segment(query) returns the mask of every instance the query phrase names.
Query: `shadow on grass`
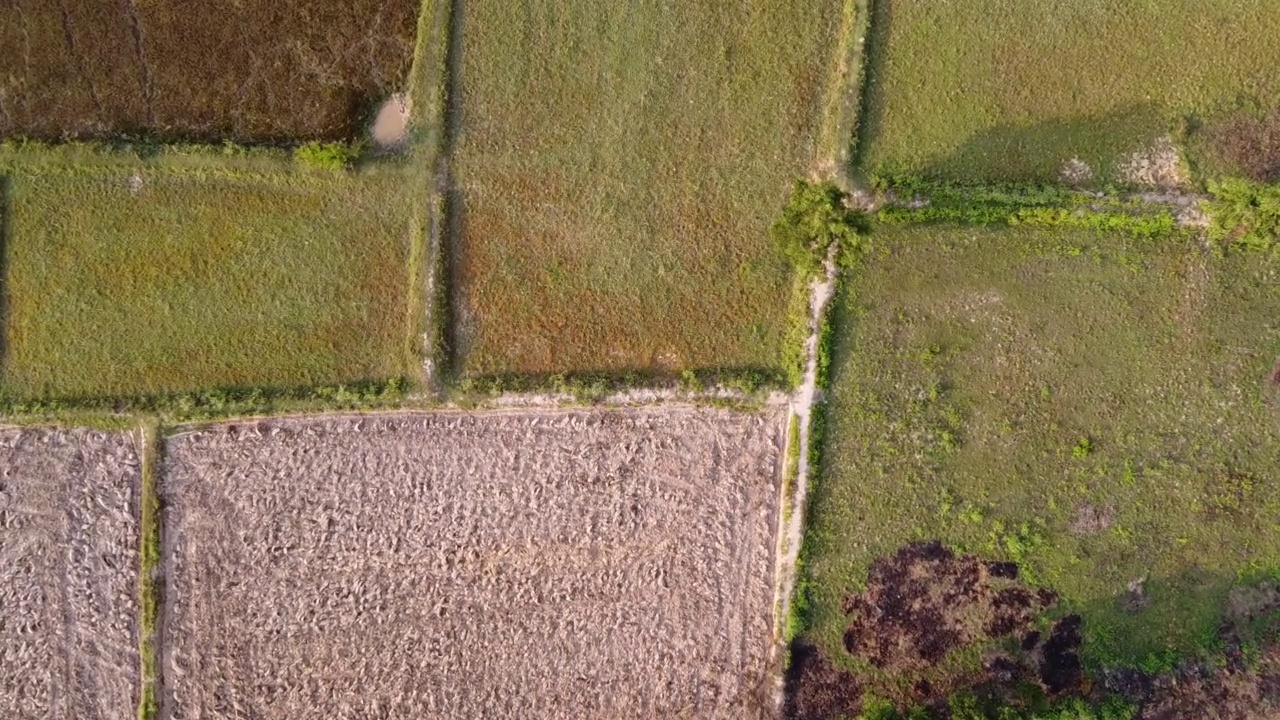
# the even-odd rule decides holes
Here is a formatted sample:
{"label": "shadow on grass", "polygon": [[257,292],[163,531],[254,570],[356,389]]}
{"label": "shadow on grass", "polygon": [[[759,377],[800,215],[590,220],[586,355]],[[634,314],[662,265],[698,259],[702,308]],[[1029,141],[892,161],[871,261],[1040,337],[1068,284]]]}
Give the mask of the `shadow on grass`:
{"label": "shadow on grass", "polygon": [[885,90],[880,81],[889,55],[888,41],[894,21],[893,3],[882,0],[870,0],[870,27],[865,52],[865,81],[862,88],[859,111],[859,129],[851,164],[854,172],[863,176],[878,173],[922,174],[933,178],[972,182],[1058,182],[1063,163],[1073,158],[1084,160],[1094,170],[1094,185],[1104,184],[1113,179],[1118,159],[1147,145],[1158,136],[1174,129],[1175,120],[1166,110],[1155,104],[1137,104],[1100,116],[1067,117],[1027,124],[1003,123],[973,135],[947,156],[921,167],[871,167],[867,166],[869,149],[874,147],[884,128]]}
{"label": "shadow on grass", "polygon": [[461,239],[465,230],[465,204],[462,192],[457,186],[451,167],[463,121],[463,110],[461,101],[462,73],[462,34],[464,29],[466,9],[464,0],[446,0],[450,6],[447,50],[445,56],[445,71],[443,137],[440,144],[436,178],[436,191],[441,197],[439,211],[443,218],[435,218],[432,232],[444,234],[437,239],[440,254],[439,281],[442,286],[436,292],[437,311],[443,320],[439,323],[440,371],[446,382],[451,382],[460,377],[466,350],[463,346],[464,334],[460,324],[462,320],[458,292],[459,280],[456,274],[462,249]]}
{"label": "shadow on grass", "polygon": [[864,73],[857,110],[857,131],[850,160],[850,171],[856,174],[864,174],[868,170],[864,167],[867,150],[874,143],[883,123],[883,112],[884,102],[878,91],[880,75],[887,57],[886,51],[890,27],[893,21],[890,3],[886,0],[868,0],[869,27],[864,52]]}
{"label": "shadow on grass", "polygon": [[1240,577],[1233,573],[1190,566],[1170,576],[1136,578],[1131,590],[1106,599],[1083,603],[1062,602],[1053,614],[1057,616],[1073,613],[1083,617],[1084,643],[1081,654],[1086,667],[1095,670],[1103,668],[1129,668],[1153,673],[1171,670],[1182,660],[1204,660],[1222,653],[1227,643],[1225,615],[1233,588],[1253,586],[1264,577]]}
{"label": "shadow on grass", "polygon": [[1116,172],[1125,156],[1151,144],[1155,138],[1172,130],[1173,120],[1164,110],[1152,103],[1127,107],[1102,116],[1062,118],[1025,125],[1007,123],[995,126],[972,136],[949,155],[926,166],[922,171],[927,176],[959,180],[1020,182],[1058,182],[1064,162],[1077,158],[1087,163],[1092,172],[1092,180],[1084,185],[1097,185],[1118,182]]}

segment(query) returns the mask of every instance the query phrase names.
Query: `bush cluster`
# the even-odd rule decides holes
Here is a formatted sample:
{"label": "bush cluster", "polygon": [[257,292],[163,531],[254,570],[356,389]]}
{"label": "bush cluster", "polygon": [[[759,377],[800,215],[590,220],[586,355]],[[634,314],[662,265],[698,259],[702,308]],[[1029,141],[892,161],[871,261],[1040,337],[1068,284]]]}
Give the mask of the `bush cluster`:
{"label": "bush cluster", "polygon": [[1241,179],[1227,179],[1208,183],[1212,199],[1205,203],[1205,210],[1210,218],[1210,237],[1216,241],[1237,244],[1256,249],[1274,249],[1280,240],[1280,185],[1273,184],[1269,185]]}
{"label": "bush cluster", "polygon": [[1075,191],[1053,185],[1013,184],[970,186],[909,176],[875,177],[872,185],[883,191],[890,191],[898,197],[920,199],[908,204],[891,204],[877,214],[880,221],[897,224],[941,222],[975,225],[1024,225],[1081,228],[1123,233],[1146,238],[1163,236],[1177,229],[1176,220],[1169,209],[1108,196]]}
{"label": "bush cluster", "polygon": [[293,153],[294,159],[302,165],[321,169],[336,170],[344,170],[355,160],[359,153],[358,147],[343,143],[323,143],[313,141],[297,147]]}
{"label": "bush cluster", "polygon": [[811,183],[800,179],[795,185],[791,196],[782,213],[771,226],[771,236],[778,247],[803,275],[811,275],[818,272],[833,249],[840,255],[852,254],[861,248],[861,214],[846,207],[846,194],[831,182]]}

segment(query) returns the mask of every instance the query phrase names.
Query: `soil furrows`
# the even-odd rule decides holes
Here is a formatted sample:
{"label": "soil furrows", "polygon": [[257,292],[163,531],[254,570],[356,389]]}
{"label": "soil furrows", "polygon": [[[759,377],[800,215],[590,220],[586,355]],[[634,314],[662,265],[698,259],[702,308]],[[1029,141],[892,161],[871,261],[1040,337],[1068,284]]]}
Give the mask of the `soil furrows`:
{"label": "soil furrows", "polygon": [[365,416],[231,425],[179,435],[169,441],[162,491],[168,547],[165,633],[166,717],[187,718],[252,711],[263,720],[379,716],[453,718],[553,718],[752,717],[768,711],[772,547],[781,434],[781,414],[751,415],[708,409]]}
{"label": "soil furrows", "polygon": [[5,615],[0,621],[0,717],[66,720],[122,720],[135,717],[138,688],[136,606],[138,532],[135,508],[140,466],[136,448],[130,435],[82,430],[27,430],[0,431],[0,607]]}

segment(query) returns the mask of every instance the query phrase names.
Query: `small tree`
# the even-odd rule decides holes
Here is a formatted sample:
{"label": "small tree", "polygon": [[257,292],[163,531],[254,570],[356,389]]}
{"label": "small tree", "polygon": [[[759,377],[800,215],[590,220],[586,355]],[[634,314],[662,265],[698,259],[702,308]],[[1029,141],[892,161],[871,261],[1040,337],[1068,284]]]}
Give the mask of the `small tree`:
{"label": "small tree", "polygon": [[831,182],[812,183],[799,179],[782,214],[771,226],[771,235],[776,245],[800,271],[807,274],[817,272],[833,247],[840,253],[852,253],[861,247],[859,229],[861,214],[844,206],[845,194]]}

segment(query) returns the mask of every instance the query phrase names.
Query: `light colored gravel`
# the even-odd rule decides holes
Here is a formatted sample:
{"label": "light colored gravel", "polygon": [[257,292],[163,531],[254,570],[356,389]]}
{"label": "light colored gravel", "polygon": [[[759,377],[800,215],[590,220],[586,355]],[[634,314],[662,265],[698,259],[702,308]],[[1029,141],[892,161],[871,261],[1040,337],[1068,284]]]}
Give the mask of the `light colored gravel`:
{"label": "light colored gravel", "polygon": [[773,550],[783,429],[781,411],[750,415],[715,409],[677,407],[660,409],[395,415],[266,421],[194,431],[168,440],[162,492],[166,505],[165,703],[161,715],[186,720],[244,717],[259,720],[390,718],[476,719],[753,718],[772,713],[773,670],[767,666],[772,639]]}
{"label": "light colored gravel", "polygon": [[140,479],[140,465],[135,443],[130,435],[86,430],[0,430],[0,718],[7,720],[123,720],[136,717],[138,684],[136,609],[138,550],[136,495]]}

